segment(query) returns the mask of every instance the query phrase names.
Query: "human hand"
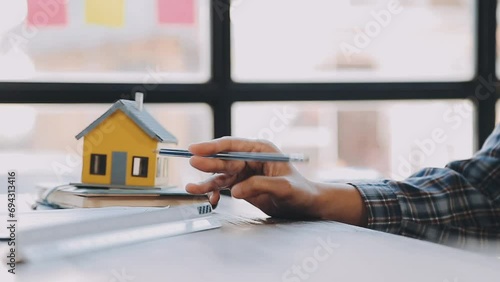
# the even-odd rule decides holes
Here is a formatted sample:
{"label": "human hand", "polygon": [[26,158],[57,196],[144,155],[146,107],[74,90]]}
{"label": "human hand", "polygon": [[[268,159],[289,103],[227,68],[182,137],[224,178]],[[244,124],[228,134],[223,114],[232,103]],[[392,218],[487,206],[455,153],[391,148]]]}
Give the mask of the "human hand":
{"label": "human hand", "polygon": [[199,184],[188,184],[186,188],[188,192],[198,194],[211,193],[210,201],[214,206],[220,200],[220,189],[231,189],[232,197],[244,199],[271,216],[291,218],[316,218],[321,217],[315,204],[319,195],[319,188],[300,174],[289,162],[265,162],[224,160],[202,157],[222,152],[253,152],[280,153],[279,149],[271,143],[264,141],[255,141],[226,137],[207,142],[192,145],[188,148],[195,156],[191,158],[190,162],[193,167],[205,172],[218,174]]}

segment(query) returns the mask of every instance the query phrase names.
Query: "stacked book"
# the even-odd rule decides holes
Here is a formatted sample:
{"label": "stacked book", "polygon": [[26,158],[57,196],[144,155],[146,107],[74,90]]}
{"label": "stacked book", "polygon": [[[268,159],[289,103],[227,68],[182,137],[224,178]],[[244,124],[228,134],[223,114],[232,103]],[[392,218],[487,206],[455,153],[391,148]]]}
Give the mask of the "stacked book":
{"label": "stacked book", "polygon": [[157,188],[149,189],[113,188],[89,186],[84,184],[72,184],[56,186],[43,184],[37,187],[37,203],[57,208],[95,208],[121,206],[130,207],[167,207],[196,204],[204,204],[208,203],[208,197],[205,195],[194,195],[187,193],[184,189],[173,187]]}

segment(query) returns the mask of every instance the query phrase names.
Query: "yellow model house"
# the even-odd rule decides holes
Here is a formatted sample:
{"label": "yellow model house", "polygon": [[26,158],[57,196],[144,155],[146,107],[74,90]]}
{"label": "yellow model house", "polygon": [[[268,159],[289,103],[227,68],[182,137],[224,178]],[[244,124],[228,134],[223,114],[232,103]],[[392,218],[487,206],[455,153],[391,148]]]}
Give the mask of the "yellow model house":
{"label": "yellow model house", "polygon": [[113,187],[160,187],[168,184],[168,169],[167,159],[158,154],[158,150],[162,149],[177,143],[177,139],[160,125],[143,107],[143,95],[138,93],[135,101],[125,100],[119,100],[105,113],[75,137],[79,139],[84,138],[82,182],[89,185]]}

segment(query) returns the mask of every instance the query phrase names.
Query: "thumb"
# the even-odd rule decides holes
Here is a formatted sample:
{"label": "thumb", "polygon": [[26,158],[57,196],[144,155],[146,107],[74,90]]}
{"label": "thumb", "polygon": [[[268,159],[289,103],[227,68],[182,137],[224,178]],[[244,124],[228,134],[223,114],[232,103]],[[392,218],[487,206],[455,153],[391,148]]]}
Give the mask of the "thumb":
{"label": "thumb", "polygon": [[246,199],[258,196],[262,194],[269,194],[278,198],[283,198],[290,195],[293,189],[291,184],[286,178],[282,177],[254,176],[253,176],[233,186],[231,190],[231,194],[236,198],[241,199]]}

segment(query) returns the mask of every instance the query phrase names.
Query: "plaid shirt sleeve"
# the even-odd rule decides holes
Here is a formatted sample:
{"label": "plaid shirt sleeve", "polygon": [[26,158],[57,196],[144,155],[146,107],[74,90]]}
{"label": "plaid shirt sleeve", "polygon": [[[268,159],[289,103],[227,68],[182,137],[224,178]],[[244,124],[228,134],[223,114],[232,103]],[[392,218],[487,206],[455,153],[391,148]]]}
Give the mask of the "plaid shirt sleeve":
{"label": "plaid shirt sleeve", "polygon": [[358,189],[367,208],[368,216],[368,227],[373,229],[436,242],[456,244],[465,244],[469,239],[478,240],[500,239],[500,124],[488,139],[482,149],[469,160],[457,161],[450,163],[444,168],[429,168],[421,170],[403,181],[384,180],[370,183],[350,183]]}

